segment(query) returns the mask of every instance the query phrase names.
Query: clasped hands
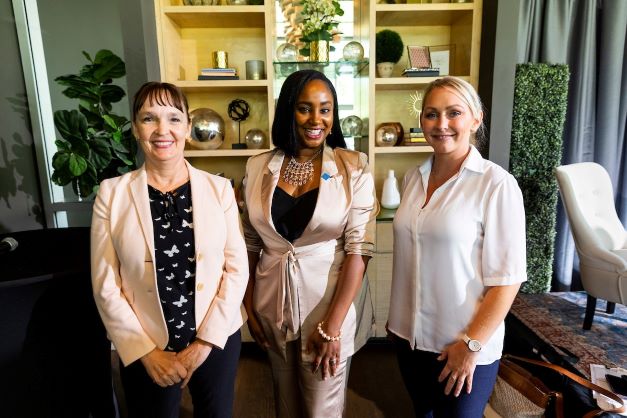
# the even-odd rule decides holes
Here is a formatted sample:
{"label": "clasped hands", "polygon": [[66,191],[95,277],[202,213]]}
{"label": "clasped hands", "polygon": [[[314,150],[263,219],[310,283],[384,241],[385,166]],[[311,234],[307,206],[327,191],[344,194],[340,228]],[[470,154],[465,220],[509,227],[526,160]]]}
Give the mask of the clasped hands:
{"label": "clasped hands", "polygon": [[212,344],[199,340],[195,340],[187,347],[178,353],[164,351],[158,348],[154,349],[140,359],[151,379],[157,384],[162,387],[172,386],[181,382],[181,388],[184,388],[190,380],[193,373],[208,357],[212,349]]}

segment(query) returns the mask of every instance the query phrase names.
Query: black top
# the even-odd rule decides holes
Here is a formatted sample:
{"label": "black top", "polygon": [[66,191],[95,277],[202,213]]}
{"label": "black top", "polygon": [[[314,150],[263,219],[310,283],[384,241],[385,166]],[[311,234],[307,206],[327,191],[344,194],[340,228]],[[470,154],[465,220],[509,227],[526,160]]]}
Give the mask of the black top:
{"label": "black top", "polygon": [[163,193],[149,185],[148,189],[153,223],[156,269],[158,291],[168,330],[169,338],[166,350],[177,352],[188,346],[193,340],[196,334],[195,311],[194,313],[195,299],[194,294],[196,269],[191,189],[189,180],[187,183],[170,192]]}
{"label": "black top", "polygon": [[279,187],[276,187],[273,195],[272,206],[272,218],[276,231],[287,240],[292,243],[301,236],[312,216],[316,206],[318,194],[318,188],[313,189],[297,197],[293,197]]}

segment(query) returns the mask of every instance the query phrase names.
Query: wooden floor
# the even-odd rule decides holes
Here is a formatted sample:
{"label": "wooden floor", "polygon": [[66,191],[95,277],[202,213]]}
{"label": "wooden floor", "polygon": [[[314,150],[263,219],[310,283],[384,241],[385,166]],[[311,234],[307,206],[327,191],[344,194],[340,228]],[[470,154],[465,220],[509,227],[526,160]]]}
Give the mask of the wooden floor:
{"label": "wooden floor", "polygon": [[[381,343],[370,343],[353,357],[349,377],[349,385],[347,405],[347,418],[412,417],[412,412],[409,398],[406,393],[399,373],[392,345]],[[234,412],[234,418],[265,418],[274,417],[274,404],[270,368],[265,358],[265,354],[252,345],[244,348],[241,357],[236,386],[236,398]]]}
{"label": "wooden floor", "polygon": [[[413,416],[410,400],[405,390],[399,373],[393,348],[389,343],[373,341],[369,343],[353,357],[350,371],[348,397],[346,418],[404,418]],[[264,352],[260,350],[252,343],[244,343],[239,364],[236,386],[236,394],[233,418],[274,418],[274,403],[270,368]],[[186,394],[182,405],[181,418],[192,418],[191,400]]]}

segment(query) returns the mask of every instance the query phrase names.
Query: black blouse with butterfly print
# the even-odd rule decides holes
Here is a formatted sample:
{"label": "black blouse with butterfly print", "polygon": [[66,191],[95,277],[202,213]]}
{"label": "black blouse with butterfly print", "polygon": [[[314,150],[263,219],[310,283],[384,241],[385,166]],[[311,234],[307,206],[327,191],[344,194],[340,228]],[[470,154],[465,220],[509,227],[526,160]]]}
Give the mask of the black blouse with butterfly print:
{"label": "black blouse with butterfly print", "polygon": [[195,294],[195,277],[196,269],[191,190],[190,183],[188,182],[172,191],[164,193],[148,185],[149,196],[154,233],[155,255],[158,292],[169,335],[169,339],[166,351],[178,352],[185,348],[195,339],[196,329],[194,306]]}

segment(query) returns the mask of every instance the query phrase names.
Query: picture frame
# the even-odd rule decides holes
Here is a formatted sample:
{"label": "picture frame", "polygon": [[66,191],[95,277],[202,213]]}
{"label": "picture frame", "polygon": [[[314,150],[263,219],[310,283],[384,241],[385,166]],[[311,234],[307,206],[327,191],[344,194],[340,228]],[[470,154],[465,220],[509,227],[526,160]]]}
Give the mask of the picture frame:
{"label": "picture frame", "polygon": [[430,49],[428,46],[412,46],[408,45],[407,48],[409,64],[411,68],[431,68],[431,64]]}
{"label": "picture frame", "polygon": [[438,45],[434,46],[429,46],[431,65],[435,68],[439,68],[440,72],[440,76],[450,75],[454,70],[455,45]]}

